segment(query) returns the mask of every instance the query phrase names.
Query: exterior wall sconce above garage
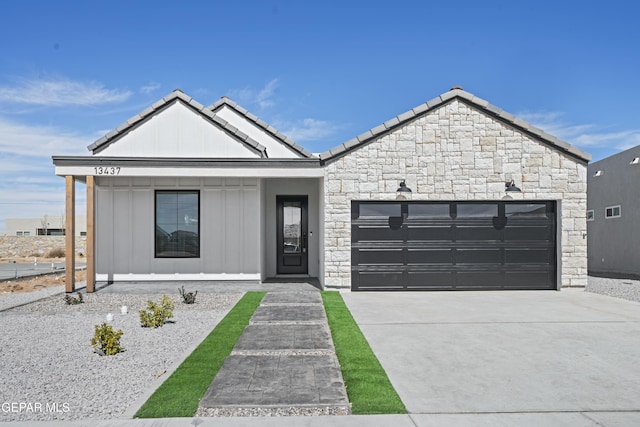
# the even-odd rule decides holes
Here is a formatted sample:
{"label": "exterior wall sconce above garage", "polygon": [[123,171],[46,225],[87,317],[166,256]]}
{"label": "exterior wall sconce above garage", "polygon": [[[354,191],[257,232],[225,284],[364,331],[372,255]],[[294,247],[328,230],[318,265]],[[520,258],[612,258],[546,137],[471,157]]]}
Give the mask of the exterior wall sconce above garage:
{"label": "exterior wall sconce above garage", "polygon": [[409,187],[406,186],[405,180],[402,180],[399,185],[399,187],[396,192],[396,199],[399,200],[410,200],[412,191]]}
{"label": "exterior wall sconce above garage", "polygon": [[512,180],[508,182],[505,182],[505,191],[508,192],[521,192],[522,190],[518,187],[515,185],[514,180]]}

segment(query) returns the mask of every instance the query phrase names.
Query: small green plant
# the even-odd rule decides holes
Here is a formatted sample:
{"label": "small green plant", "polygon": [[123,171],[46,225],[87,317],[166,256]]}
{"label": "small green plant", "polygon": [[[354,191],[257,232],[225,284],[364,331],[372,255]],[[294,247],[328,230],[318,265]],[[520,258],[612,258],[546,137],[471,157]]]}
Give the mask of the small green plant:
{"label": "small green plant", "polygon": [[79,304],[84,303],[82,294],[79,292],[77,292],[78,297],[76,298],[70,295],[65,295],[64,297],[64,301],[65,301],[67,305],[75,305]]}
{"label": "small green plant", "polygon": [[196,299],[197,291],[193,292],[185,292],[184,287],[183,285],[180,289],[179,287],[178,290],[183,300],[183,303],[188,304],[194,304]]}
{"label": "small green plant", "polygon": [[92,346],[98,354],[105,355],[114,355],[124,350],[120,344],[120,339],[123,334],[123,330],[114,331],[113,327],[103,322],[101,325],[95,325],[95,330],[94,337],[90,340]]}
{"label": "small green plant", "polygon": [[152,301],[148,301],[147,306],[147,310],[140,310],[139,313],[142,327],[151,327],[155,328],[163,326],[169,318],[173,318],[174,301],[166,295],[163,295],[159,304]]}

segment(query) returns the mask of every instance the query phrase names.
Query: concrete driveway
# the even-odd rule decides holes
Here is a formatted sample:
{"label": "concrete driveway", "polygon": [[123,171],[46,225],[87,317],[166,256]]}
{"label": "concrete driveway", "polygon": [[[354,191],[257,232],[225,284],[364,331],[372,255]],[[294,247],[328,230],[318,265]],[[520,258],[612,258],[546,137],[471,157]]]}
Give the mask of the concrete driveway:
{"label": "concrete driveway", "polygon": [[448,425],[486,425],[535,425],[543,419],[555,425],[640,425],[640,304],[572,289],[560,291],[357,293],[342,294],[344,299],[411,414],[427,414],[420,424],[420,416],[411,417],[421,425],[429,425],[431,421]]}

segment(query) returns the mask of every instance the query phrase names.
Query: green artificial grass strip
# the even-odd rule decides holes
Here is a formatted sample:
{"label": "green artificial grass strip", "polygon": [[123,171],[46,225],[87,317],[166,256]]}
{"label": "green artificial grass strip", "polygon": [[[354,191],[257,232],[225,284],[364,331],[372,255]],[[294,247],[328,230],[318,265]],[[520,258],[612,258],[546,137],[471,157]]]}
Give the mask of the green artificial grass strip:
{"label": "green artificial grass strip", "polygon": [[226,358],[231,352],[266,292],[247,292],[203,341],[182,363],[170,377],[159,387],[137,412],[134,417],[139,418],[184,417],[192,417],[197,410],[200,399],[203,397]]}
{"label": "green artificial grass strip", "polygon": [[407,413],[406,409],[379,362],[345,304],[339,292],[331,291],[323,291],[322,297],[338,359],[340,363],[343,377],[349,399],[352,405],[352,414],[403,414]]}

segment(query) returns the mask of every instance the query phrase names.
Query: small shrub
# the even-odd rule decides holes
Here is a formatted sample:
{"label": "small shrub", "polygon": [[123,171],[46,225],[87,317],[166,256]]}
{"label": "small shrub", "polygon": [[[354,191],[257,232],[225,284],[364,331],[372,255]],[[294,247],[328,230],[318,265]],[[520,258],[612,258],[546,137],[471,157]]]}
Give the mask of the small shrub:
{"label": "small shrub", "polygon": [[99,325],[95,325],[95,330],[94,337],[90,339],[92,347],[96,350],[96,352],[102,355],[114,355],[124,350],[120,344],[120,339],[123,334],[123,330],[114,331],[112,326],[103,323]]}
{"label": "small shrub", "polygon": [[197,291],[193,292],[185,292],[184,287],[183,285],[181,288],[178,288],[180,294],[183,300],[183,303],[188,304],[194,304],[196,299]]}
{"label": "small shrub", "polygon": [[66,295],[65,294],[64,299],[67,305],[75,305],[79,304],[84,303],[82,294],[79,292],[77,292],[78,297],[76,298],[70,295]]}
{"label": "small shrub", "polygon": [[65,257],[65,250],[62,248],[54,248],[56,249],[51,249],[51,250],[47,252],[46,257],[49,258],[61,258]]}
{"label": "small shrub", "polygon": [[160,303],[158,304],[152,301],[148,301],[147,306],[147,310],[140,310],[139,312],[141,324],[142,327],[151,327],[155,328],[163,326],[169,318],[173,317],[174,300],[163,294]]}

